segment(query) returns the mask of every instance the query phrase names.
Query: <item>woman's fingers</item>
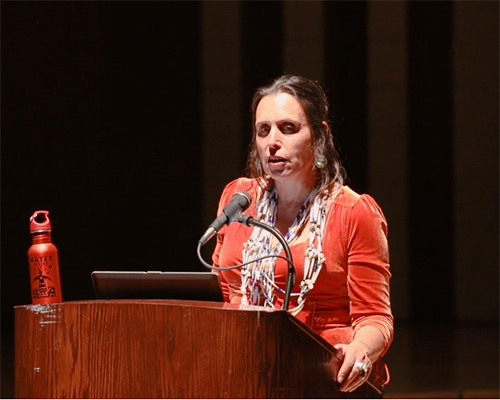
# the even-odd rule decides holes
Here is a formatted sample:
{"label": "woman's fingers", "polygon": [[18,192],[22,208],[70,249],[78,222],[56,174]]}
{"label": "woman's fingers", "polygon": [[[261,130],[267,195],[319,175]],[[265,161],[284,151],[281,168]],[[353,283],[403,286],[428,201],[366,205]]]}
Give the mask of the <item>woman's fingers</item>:
{"label": "woman's fingers", "polygon": [[343,361],[337,376],[337,381],[341,384],[340,389],[341,391],[348,392],[355,390],[367,380],[372,368],[371,362],[367,356],[361,353],[355,348],[351,346],[343,344],[339,344],[334,347],[343,355]]}

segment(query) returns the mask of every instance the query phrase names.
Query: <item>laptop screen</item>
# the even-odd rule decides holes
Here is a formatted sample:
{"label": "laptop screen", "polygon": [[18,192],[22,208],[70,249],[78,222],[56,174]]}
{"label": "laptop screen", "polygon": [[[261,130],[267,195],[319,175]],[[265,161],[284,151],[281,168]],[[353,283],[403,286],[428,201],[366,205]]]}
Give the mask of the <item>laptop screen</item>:
{"label": "laptop screen", "polygon": [[95,294],[97,299],[167,299],[182,300],[223,301],[219,275],[212,272],[173,272],[151,271],[92,271],[91,276]]}

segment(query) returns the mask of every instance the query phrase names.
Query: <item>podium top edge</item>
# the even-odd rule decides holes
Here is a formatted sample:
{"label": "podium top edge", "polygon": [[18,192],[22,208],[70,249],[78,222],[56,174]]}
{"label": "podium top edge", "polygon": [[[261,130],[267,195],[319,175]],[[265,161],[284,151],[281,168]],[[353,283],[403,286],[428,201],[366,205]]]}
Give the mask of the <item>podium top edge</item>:
{"label": "podium top edge", "polygon": [[115,305],[119,304],[128,305],[149,305],[191,307],[196,307],[220,309],[231,310],[256,311],[269,313],[282,312],[286,313],[286,311],[281,309],[274,309],[266,307],[238,304],[234,304],[223,302],[204,301],[194,300],[180,300],[158,299],[118,299],[116,300],[82,300],[66,301],[58,303],[42,304],[27,304],[14,306],[14,309],[24,309],[31,311],[43,313],[52,310],[60,309],[66,306],[94,305],[101,304]]}

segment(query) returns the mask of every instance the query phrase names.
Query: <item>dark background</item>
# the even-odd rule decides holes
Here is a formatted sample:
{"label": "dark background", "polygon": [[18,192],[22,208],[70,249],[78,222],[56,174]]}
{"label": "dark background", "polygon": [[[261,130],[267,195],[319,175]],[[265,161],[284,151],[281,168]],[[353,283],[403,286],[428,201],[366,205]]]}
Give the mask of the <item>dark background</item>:
{"label": "dark background", "polygon": [[[2,397],[13,397],[13,307],[31,302],[26,251],[30,247],[29,218],[35,210],[49,209],[53,227],[53,240],[59,250],[64,301],[94,298],[90,274],[94,269],[147,270],[204,270],[196,256],[196,243],[206,227],[202,208],[209,195],[212,202],[223,187],[216,187],[207,195],[202,186],[203,153],[202,42],[202,2],[24,2],[2,1],[1,93],[2,97],[2,252],[1,256],[2,346]],[[454,96],[457,89],[453,83],[453,2],[410,2],[408,6],[408,146],[409,271],[408,312],[395,318],[400,326],[453,326],[459,322],[456,313],[454,252],[456,228],[454,218]],[[325,45],[324,85],[334,105],[337,139],[353,189],[365,193],[370,186],[367,103],[367,2],[324,1]],[[243,174],[249,131],[249,101],[254,89],[284,72],[283,1],[266,2],[241,2],[241,128],[242,147],[230,150],[241,154],[241,163],[231,171],[231,177]],[[485,183],[484,193],[493,203],[498,204],[498,181]],[[478,229],[478,235],[498,235],[498,208],[488,230]],[[498,255],[488,268],[488,279],[498,282]],[[480,323],[492,327],[498,340],[498,315]],[[486,138],[498,149],[498,128]],[[491,302],[498,302],[498,291],[491,293]],[[498,177],[498,160],[492,175]],[[381,206],[390,213],[390,203]],[[498,67],[498,53],[492,58]],[[227,149],[221,144],[221,158]],[[498,356],[498,342],[492,353]],[[488,250],[498,254],[498,247]],[[491,83],[498,86],[498,78]]]}

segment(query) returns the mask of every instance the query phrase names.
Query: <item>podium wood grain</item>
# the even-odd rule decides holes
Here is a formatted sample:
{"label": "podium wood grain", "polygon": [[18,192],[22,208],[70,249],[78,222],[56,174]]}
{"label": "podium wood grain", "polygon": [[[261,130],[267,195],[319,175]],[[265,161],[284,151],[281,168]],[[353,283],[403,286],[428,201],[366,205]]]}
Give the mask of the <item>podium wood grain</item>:
{"label": "podium wood grain", "polygon": [[331,370],[338,367],[335,350],[312,331],[283,310],[270,310],[259,307],[245,307],[221,303],[166,300],[116,300],[112,301],[85,301],[67,302],[48,305],[15,306],[15,398],[341,398],[380,397],[380,392],[374,386],[366,384],[352,394],[340,393]]}

